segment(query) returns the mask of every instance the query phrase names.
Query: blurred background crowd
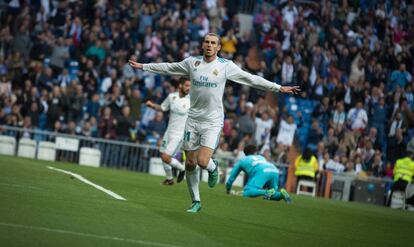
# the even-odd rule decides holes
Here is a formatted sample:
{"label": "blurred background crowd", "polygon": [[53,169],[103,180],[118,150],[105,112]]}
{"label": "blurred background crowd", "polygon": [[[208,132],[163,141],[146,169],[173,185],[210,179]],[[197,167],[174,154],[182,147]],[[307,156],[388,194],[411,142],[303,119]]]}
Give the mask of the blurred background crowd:
{"label": "blurred background crowd", "polygon": [[[283,85],[300,85],[302,93],[294,97],[279,95],[276,102],[271,101],[266,93],[231,82],[227,84],[223,101],[226,116],[217,154],[238,156],[246,143],[258,143],[263,155],[277,162],[285,163],[291,145],[311,149],[318,161],[320,170],[360,173],[376,176],[391,176],[395,161],[414,149],[414,1],[404,0],[271,1],[191,0],[172,1],[162,0],[135,1],[129,0],[63,1],[45,0],[0,0],[0,125],[19,126],[26,128],[139,143],[158,144],[166,127],[168,116],[144,106],[147,98],[159,103],[174,90],[179,78],[167,77],[134,70],[127,64],[128,58],[143,62],[173,62],[202,53],[200,47],[203,36],[210,31],[221,35],[221,57],[231,59],[243,69]],[[239,13],[252,15],[250,31],[242,31]]]}

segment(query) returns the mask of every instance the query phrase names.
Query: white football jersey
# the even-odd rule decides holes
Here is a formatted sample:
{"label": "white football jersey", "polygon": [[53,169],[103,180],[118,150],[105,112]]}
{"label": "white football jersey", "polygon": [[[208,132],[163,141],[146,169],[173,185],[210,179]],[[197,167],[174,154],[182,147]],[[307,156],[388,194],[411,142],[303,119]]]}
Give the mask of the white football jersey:
{"label": "white football jersey", "polygon": [[175,92],[169,94],[162,103],[161,106],[162,111],[170,111],[169,123],[168,124],[167,131],[179,132],[183,135],[184,131],[185,123],[187,119],[188,113],[190,106],[190,99],[189,95],[182,97],[179,96],[179,92]]}
{"label": "white football jersey", "polygon": [[203,56],[197,57],[189,57],[178,63],[152,63],[143,65],[143,70],[160,74],[184,76],[189,78],[191,82],[190,97],[191,106],[188,115],[189,118],[201,121],[214,121],[222,124],[224,119],[224,114],[222,101],[225,85],[228,80],[260,89],[270,91],[279,91],[280,85],[269,81],[261,77],[249,73],[242,70],[236,65],[232,61],[218,57],[213,61],[208,63],[204,61]]}

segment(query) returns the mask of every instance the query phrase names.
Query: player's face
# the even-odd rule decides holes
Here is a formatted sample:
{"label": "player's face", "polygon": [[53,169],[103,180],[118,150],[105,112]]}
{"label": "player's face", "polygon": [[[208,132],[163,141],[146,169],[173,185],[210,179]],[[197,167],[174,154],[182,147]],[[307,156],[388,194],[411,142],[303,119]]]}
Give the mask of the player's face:
{"label": "player's face", "polygon": [[202,47],[204,54],[204,56],[209,57],[211,57],[216,56],[221,47],[221,46],[219,43],[219,41],[218,37],[212,35],[209,35],[205,36]]}
{"label": "player's face", "polygon": [[186,80],[184,83],[180,84],[179,83],[179,88],[182,94],[184,95],[188,95],[190,90],[190,87],[191,85],[189,80]]}

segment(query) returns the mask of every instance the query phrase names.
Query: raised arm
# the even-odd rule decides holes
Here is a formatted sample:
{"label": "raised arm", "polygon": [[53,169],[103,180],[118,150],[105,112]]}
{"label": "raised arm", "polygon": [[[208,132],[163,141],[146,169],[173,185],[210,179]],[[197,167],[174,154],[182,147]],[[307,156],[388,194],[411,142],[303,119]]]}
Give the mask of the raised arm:
{"label": "raised arm", "polygon": [[155,103],[150,100],[149,99],[146,103],[146,106],[151,108],[157,111],[163,111],[161,107],[161,105]]}
{"label": "raised arm", "polygon": [[242,84],[267,91],[279,92],[286,93],[291,93],[296,94],[300,92],[299,86],[290,87],[282,86],[267,80],[259,76],[251,74],[241,69],[236,65],[232,62],[230,62],[226,69],[227,79]]}
{"label": "raised arm", "polygon": [[162,103],[161,105],[155,103],[150,100],[149,99],[146,103],[146,107],[147,106],[157,111],[167,112],[170,108],[170,102],[169,97],[166,97]]}
{"label": "raised arm", "polygon": [[188,76],[189,72],[189,69],[188,62],[190,58],[187,58],[183,60],[183,61],[175,63],[152,63],[144,64],[136,62],[132,60],[129,60],[129,65],[135,69],[142,69],[142,70],[151,72],[159,74],[167,75]]}
{"label": "raised arm", "polygon": [[226,193],[230,193],[230,191],[232,187],[232,185],[236,179],[238,175],[241,171],[242,170],[241,167],[242,167],[241,165],[244,160],[243,158],[242,160],[238,161],[234,166],[230,175],[226,183]]}

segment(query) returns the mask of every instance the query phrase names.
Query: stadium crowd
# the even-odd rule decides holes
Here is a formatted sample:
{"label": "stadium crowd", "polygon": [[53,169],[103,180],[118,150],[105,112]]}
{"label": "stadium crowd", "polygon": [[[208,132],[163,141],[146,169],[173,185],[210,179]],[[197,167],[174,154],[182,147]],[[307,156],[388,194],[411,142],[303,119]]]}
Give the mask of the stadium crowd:
{"label": "stadium crowd", "polygon": [[[218,150],[223,155],[238,155],[246,143],[258,143],[263,155],[277,162],[286,162],[287,150],[299,140],[298,130],[309,124],[309,130],[301,145],[312,149],[318,160],[320,170],[330,169],[339,172],[365,173],[376,176],[391,176],[394,163],[408,151],[414,151],[414,8],[413,1],[394,0],[358,1],[254,1],[253,28],[251,32],[240,32],[237,1],[224,0],[182,1],[150,0],[146,1],[116,0],[78,1],[11,0],[1,6],[0,55],[0,125],[19,126],[50,131],[157,145],[166,129],[167,117],[145,106],[145,100],[150,99],[159,104],[174,88],[178,78],[161,76],[132,69],[127,63],[129,58],[143,62],[175,62],[192,55],[201,55],[200,42],[207,32],[218,32],[221,36],[222,48],[220,56],[233,60],[240,67],[283,85],[300,85],[303,92],[296,99],[314,102],[310,118],[305,117],[305,112],[285,104],[289,100],[279,96],[278,107],[270,106],[263,92],[234,83],[228,83],[224,94],[225,122]],[[251,51],[260,48],[259,66],[252,66]]]}

